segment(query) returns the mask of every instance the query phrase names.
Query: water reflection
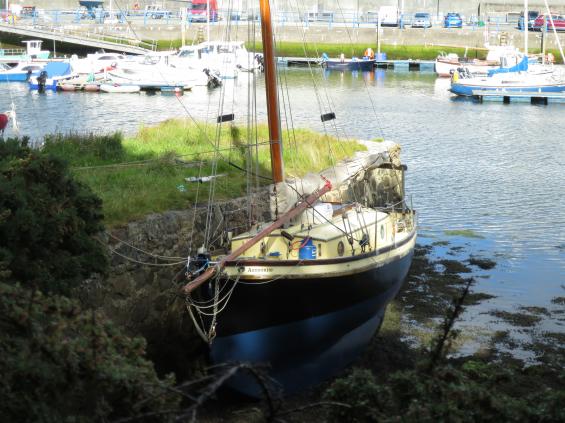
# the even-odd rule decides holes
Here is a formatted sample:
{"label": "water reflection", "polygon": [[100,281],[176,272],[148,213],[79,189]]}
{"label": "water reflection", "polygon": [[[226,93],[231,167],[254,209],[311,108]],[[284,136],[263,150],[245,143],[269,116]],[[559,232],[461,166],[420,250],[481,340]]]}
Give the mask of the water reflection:
{"label": "water reflection", "polygon": [[323,76],[325,80],[334,81],[338,79],[341,84],[349,80],[362,80],[366,85],[383,87],[385,82],[386,74],[387,74],[385,69],[376,69],[372,71],[348,71],[332,70],[325,68],[323,71]]}

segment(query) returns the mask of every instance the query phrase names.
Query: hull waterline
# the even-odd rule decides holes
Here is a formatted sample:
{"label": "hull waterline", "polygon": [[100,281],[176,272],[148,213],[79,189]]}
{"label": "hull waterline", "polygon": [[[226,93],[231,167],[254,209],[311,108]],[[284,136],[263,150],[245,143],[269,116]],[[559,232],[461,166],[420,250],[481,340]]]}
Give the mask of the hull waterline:
{"label": "hull waterline", "polygon": [[481,93],[496,93],[501,91],[506,93],[510,92],[523,93],[554,93],[565,92],[565,83],[529,86],[527,85],[509,85],[505,86],[495,85],[490,86],[488,85],[476,85],[470,84],[452,83],[450,90],[453,93],[462,96],[466,96],[481,95]]}

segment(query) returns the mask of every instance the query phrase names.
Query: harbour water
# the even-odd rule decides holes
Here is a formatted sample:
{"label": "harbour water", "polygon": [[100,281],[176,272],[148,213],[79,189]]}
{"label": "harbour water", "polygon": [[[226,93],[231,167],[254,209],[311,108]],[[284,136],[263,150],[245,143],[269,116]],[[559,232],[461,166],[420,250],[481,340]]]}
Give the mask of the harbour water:
{"label": "harbour water", "polygon": [[[523,307],[556,308],[552,299],[565,296],[565,147],[562,138],[565,129],[565,105],[488,104],[456,99],[448,92],[449,81],[436,78],[434,74],[378,70],[373,73],[325,73],[319,70],[283,68],[281,103],[283,109],[291,104],[294,128],[305,127],[335,135],[336,127],[340,137],[374,138],[381,137],[399,142],[402,146],[402,159],[408,165],[407,188],[419,213],[420,243],[428,245],[440,240],[464,247],[465,255],[493,259],[497,264],[494,269],[479,272],[474,289],[496,296],[476,306],[468,307],[461,326],[474,331],[495,331],[502,325],[488,312],[494,310],[515,311]],[[142,126],[154,124],[169,118],[188,117],[213,124],[219,114],[235,113],[237,120],[246,123],[249,74],[241,73],[237,81],[227,81],[223,88],[225,92],[224,109],[219,113],[221,90],[209,90],[201,86],[179,97],[158,94],[30,93],[25,84],[0,83],[0,111],[8,110],[15,103],[21,134],[36,140],[53,132],[114,132],[133,133]],[[545,317],[538,326],[540,331],[565,332],[563,316]],[[260,82],[257,86],[258,111],[265,110],[263,90]],[[319,115],[334,110],[338,118],[323,125]],[[449,233],[467,233],[475,236],[453,236]],[[258,121],[265,120],[260,111]],[[14,135],[9,128],[5,136]],[[439,246],[434,252],[443,254]],[[282,125],[292,124],[289,118]]]}

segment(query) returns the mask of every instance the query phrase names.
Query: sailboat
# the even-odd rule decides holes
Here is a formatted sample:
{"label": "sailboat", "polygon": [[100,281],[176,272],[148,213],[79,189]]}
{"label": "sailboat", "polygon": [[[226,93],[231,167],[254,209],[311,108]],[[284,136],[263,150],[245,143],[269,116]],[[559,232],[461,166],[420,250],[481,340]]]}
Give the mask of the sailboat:
{"label": "sailboat", "polygon": [[[398,292],[411,264],[417,233],[416,213],[405,199],[404,174],[406,167],[399,160],[399,146],[392,142],[367,142],[368,151],[319,174],[310,174],[301,179],[286,178],[283,161],[274,46],[269,0],[260,0],[260,5],[271,160],[272,184],[270,188],[271,218],[232,238],[229,251],[218,257],[202,246],[187,266],[187,282],[182,289],[191,316],[198,331],[210,345],[210,356],[213,363],[242,362],[268,365],[270,376],[280,384],[286,394],[297,392],[330,378],[358,357],[380,326],[387,305]],[[259,397],[263,391],[250,375],[238,374],[227,382],[230,387],[244,394]],[[322,120],[334,119],[335,114],[322,115]]]}
{"label": "sailboat", "polygon": [[[554,67],[552,63],[548,64],[544,63],[540,64],[533,62],[528,56],[528,30],[524,36],[524,54],[517,56],[513,55],[512,59],[516,60],[513,66],[505,66],[504,60],[509,57],[501,57],[501,67],[489,70],[487,76],[479,76],[475,75],[465,68],[460,68],[452,74],[450,91],[460,96],[478,96],[492,94],[531,94],[541,95],[552,93],[565,93],[565,75],[562,70]],[[528,16],[528,1],[524,1],[524,16]],[[559,38],[556,37],[562,57],[564,57]],[[549,12],[549,7],[546,0],[545,5]],[[520,57],[519,61],[515,57]]]}

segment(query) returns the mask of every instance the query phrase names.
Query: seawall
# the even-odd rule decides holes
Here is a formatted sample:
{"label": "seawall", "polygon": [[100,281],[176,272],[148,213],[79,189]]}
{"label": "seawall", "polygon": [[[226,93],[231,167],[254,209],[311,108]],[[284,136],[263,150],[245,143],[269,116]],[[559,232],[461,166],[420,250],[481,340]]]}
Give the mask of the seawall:
{"label": "seawall", "polygon": [[[206,204],[189,209],[172,211],[147,216],[143,219],[106,231],[105,238],[111,260],[109,276],[105,279],[93,279],[86,281],[80,293],[83,301],[101,310],[131,335],[143,335],[147,340],[149,357],[154,360],[159,371],[164,372],[176,371],[180,376],[188,376],[195,366],[190,357],[204,357],[203,350],[205,346],[194,330],[193,324],[185,308],[184,298],[179,295],[179,288],[183,283],[186,260],[191,244],[194,252],[202,244],[207,212]],[[218,203],[213,207],[210,223],[213,239],[222,236],[223,228],[229,228],[238,233],[245,229],[249,221],[249,204],[254,203],[253,215],[262,220],[268,216],[268,194],[264,192],[253,197],[251,202],[247,197]]]}

